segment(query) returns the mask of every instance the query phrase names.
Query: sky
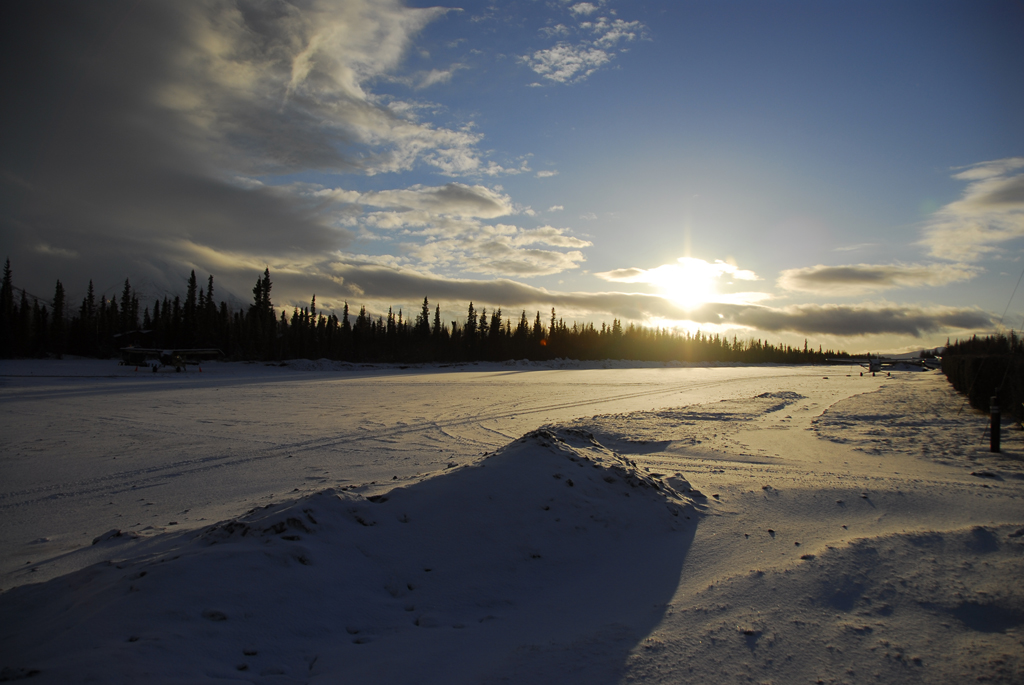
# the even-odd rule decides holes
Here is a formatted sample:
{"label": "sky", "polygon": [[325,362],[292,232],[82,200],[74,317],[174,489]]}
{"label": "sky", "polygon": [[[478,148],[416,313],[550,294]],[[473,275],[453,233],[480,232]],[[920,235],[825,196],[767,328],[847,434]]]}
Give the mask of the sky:
{"label": "sky", "polygon": [[969,335],[1024,327],[1024,292],[1016,290],[1024,264],[1024,2],[663,2],[520,0],[433,5],[395,0],[240,0],[61,2],[37,0],[4,3],[0,55],[0,257],[9,257],[15,285],[47,299],[60,279],[75,303],[92,279],[98,292],[119,296],[127,277],[148,305],[157,296],[183,294],[189,273],[214,277],[216,297],[244,307],[259,274],[270,268],[273,303],[288,312],[315,297],[319,311],[417,312],[425,296],[449,319],[464,319],[468,303],[518,319],[521,310],[581,322],[629,323],[862,352],[929,348]]}

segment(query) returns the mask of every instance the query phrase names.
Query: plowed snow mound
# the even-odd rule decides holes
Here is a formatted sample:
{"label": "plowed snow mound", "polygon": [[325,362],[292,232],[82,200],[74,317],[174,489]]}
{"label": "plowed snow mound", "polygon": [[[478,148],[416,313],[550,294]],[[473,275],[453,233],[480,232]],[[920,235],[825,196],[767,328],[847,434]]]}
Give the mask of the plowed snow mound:
{"label": "plowed snow mound", "polygon": [[[303,682],[317,678],[373,678],[386,682],[460,682],[444,665],[457,661],[468,683],[497,676],[507,667],[525,675],[545,672],[563,645],[589,643],[590,658],[572,667],[579,673],[610,673],[623,667],[627,653],[658,620],[674,591],[698,517],[681,478],[661,480],[598,444],[585,432],[536,431],[474,464],[368,499],[353,493],[330,491],[272,506],[200,530],[139,541],[112,533],[97,539],[96,545],[109,545],[112,560],[45,583],[20,587],[1,595],[0,665],[11,678],[37,671],[35,682],[193,682],[244,675],[251,682]],[[528,645],[545,645],[534,654]]]}

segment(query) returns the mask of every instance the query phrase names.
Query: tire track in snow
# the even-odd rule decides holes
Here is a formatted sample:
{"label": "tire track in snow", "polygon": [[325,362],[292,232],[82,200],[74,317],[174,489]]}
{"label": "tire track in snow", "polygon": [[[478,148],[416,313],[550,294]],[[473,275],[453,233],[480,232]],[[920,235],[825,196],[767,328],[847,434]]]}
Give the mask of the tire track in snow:
{"label": "tire track in snow", "polygon": [[[489,414],[479,414],[446,420],[430,420],[408,424],[371,436],[357,433],[343,434],[314,438],[305,441],[282,445],[282,449],[288,449],[294,451],[315,450],[334,446],[344,442],[373,439],[379,436],[391,436],[417,432],[427,429],[442,429],[491,421],[516,418],[529,415],[612,403],[689,391],[703,390],[733,383],[748,382],[753,379],[743,378],[732,378],[696,383],[681,383],[650,390],[622,393],[600,398],[554,403],[514,411],[506,410],[497,410]],[[756,380],[769,380],[777,378],[792,378],[794,374],[781,374],[774,376],[759,376]]]}
{"label": "tire track in snow", "polygon": [[[476,440],[450,430],[461,426],[475,425],[499,436],[504,441],[510,438],[496,429],[483,427],[482,423],[521,418],[525,416],[599,406],[640,399],[676,394],[684,394],[737,383],[759,382],[798,377],[804,374],[777,374],[761,376],[718,379],[700,382],[687,381],[645,390],[635,390],[601,397],[557,402],[510,410],[500,403],[489,412],[469,414],[447,419],[422,419],[389,428],[367,430],[364,423],[349,431],[289,443],[283,442],[261,449],[250,456],[205,456],[198,459],[185,459],[150,467],[120,471],[74,482],[56,483],[24,490],[0,493],[0,512],[43,501],[65,499],[93,495],[97,493],[114,494],[160,485],[162,481],[223,469],[246,467],[262,461],[281,458],[282,453],[293,454],[315,452],[344,445],[350,447],[358,443],[389,442],[406,435],[436,431],[457,443],[465,444],[470,441],[483,448],[495,447],[495,443]],[[224,436],[212,431],[202,431],[198,438],[237,442],[237,435]],[[120,416],[120,421],[143,426],[144,420]],[[271,442],[269,438],[250,434],[249,439],[261,443]],[[109,487],[111,483],[122,483],[126,486],[113,491]],[[174,434],[173,428],[158,429],[167,434]],[[156,427],[146,424],[146,432],[153,432]]]}
{"label": "tire track in snow", "polygon": [[[180,477],[229,467],[242,466],[269,459],[281,458],[277,453],[238,458],[208,457],[178,461],[154,467],[127,470],[70,483],[58,483],[7,493],[0,493],[0,511],[46,500],[57,500],[97,493],[114,494],[134,491],[159,485],[152,481]],[[109,489],[109,483],[118,483],[124,485],[115,489]],[[8,503],[6,499],[27,498]]]}

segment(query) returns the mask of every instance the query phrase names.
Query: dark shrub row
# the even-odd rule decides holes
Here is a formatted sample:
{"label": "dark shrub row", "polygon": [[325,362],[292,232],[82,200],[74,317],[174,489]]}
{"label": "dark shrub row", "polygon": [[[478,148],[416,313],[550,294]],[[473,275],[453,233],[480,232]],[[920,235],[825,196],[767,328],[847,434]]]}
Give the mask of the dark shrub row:
{"label": "dark shrub row", "polygon": [[1012,331],[1009,336],[1001,335],[971,339],[948,346],[942,360],[942,370],[955,389],[966,396],[971,406],[982,411],[989,411],[991,397],[996,396],[1002,413],[1019,419],[1024,418],[1024,349],[1018,336]]}

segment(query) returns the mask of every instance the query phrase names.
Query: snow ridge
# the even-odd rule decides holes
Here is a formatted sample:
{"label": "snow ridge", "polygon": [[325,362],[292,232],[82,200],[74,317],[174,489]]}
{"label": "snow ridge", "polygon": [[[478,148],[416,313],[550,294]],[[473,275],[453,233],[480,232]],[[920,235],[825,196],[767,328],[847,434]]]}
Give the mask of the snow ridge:
{"label": "snow ridge", "polygon": [[[437,682],[454,682],[442,665],[452,657],[466,662],[466,682],[486,680],[502,662],[525,674],[548,667],[523,656],[521,646],[535,644],[551,650],[580,639],[593,641],[603,655],[591,668],[621,668],[627,653],[654,624],[677,585],[683,557],[698,521],[701,496],[681,477],[649,473],[579,430],[542,428],[473,463],[368,498],[351,491],[330,490],[257,509],[202,529],[141,539],[114,530],[98,538],[95,547],[109,546],[111,560],[44,583],[23,586],[0,595],[0,611],[11,618],[0,636],[10,674],[36,672],[37,682],[130,681],[168,682],[246,676],[254,682],[300,682],[360,673],[399,683],[424,665],[437,664]],[[56,634],[44,627],[56,622],[66,628]]]}

